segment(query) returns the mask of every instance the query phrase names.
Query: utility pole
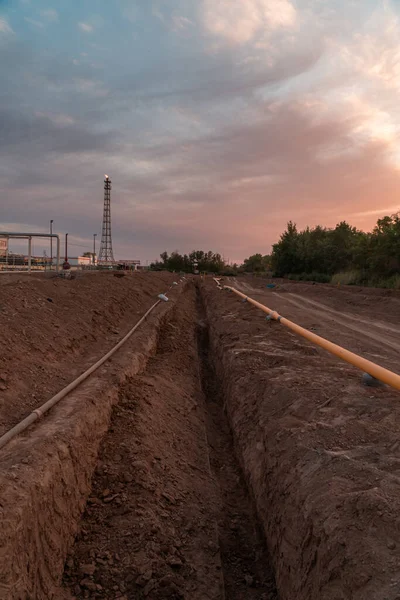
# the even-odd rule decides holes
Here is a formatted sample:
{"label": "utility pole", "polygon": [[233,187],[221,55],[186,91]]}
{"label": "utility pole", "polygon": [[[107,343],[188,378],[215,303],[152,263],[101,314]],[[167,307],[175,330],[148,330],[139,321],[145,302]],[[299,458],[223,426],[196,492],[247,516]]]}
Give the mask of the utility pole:
{"label": "utility pole", "polygon": [[[50,267],[52,270],[53,260],[53,248],[52,237],[50,239],[51,256],[50,259]],[[50,220],[50,233],[52,236],[53,231],[53,220]]]}
{"label": "utility pole", "polygon": [[97,234],[95,232],[93,235],[93,264],[95,265],[96,248],[96,238]]}

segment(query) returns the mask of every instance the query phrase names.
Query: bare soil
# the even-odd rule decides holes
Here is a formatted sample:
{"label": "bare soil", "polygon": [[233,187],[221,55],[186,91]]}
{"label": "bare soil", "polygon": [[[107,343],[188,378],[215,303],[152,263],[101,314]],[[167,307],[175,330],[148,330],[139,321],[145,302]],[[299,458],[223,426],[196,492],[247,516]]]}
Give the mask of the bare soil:
{"label": "bare soil", "polygon": [[329,284],[321,284],[301,282],[293,282],[286,280],[267,280],[254,277],[239,277],[238,281],[249,285],[253,289],[266,291],[266,283],[277,283],[277,292],[282,295],[288,293],[299,295],[312,300],[322,302],[328,306],[342,313],[349,313],[356,316],[364,316],[370,322],[382,320],[388,324],[392,323],[400,328],[400,290],[372,288],[357,286],[340,286]]}
{"label": "bare soil", "polygon": [[[113,409],[111,427],[103,437],[91,483],[98,445],[108,419],[94,419],[96,403],[111,408],[97,396],[100,386],[80,390],[90,409],[93,426],[100,429],[86,458],[83,432],[79,433],[79,447],[72,447],[71,435],[60,436],[55,425],[62,421],[66,429],[80,396],[57,409],[58,421],[45,422],[19,442],[19,455],[0,451],[0,488],[4,480],[7,491],[0,502],[3,528],[8,534],[30,520],[26,515],[27,497],[20,492],[28,477],[35,477],[29,461],[41,462],[32,510],[35,535],[35,559],[45,547],[49,551],[58,537],[71,535],[71,526],[54,531],[46,522],[46,510],[57,516],[69,513],[68,497],[73,498],[75,521],[91,488],[74,546],[69,550],[61,588],[54,594],[8,594],[7,600],[60,598],[224,600],[276,600],[304,600],[400,600],[400,395],[389,387],[364,387],[359,371],[298,337],[234,295],[217,289],[212,280],[196,281],[169,307],[163,306],[157,342],[153,326],[152,356],[143,371],[127,377],[117,376],[135,356],[130,348],[102,371],[102,386],[108,377],[119,400]],[[0,278],[0,321],[5,340],[0,356],[0,429],[9,426],[84,370],[130,329],[160,293],[175,279],[171,274],[137,274],[119,279],[107,273],[73,281]],[[264,281],[245,277],[227,282],[307,328],[396,372],[399,368],[400,295],[388,291],[290,283],[286,282],[269,291]],[[85,477],[69,470],[72,461],[85,463]],[[150,324],[132,342],[144,346]],[[47,485],[45,511],[39,511],[39,498]],[[39,576],[54,581],[60,574],[46,573],[47,564]],[[14,561],[14,576],[27,567]],[[56,485],[46,462],[55,464]],[[56,431],[57,455],[50,453]],[[69,488],[74,477],[77,483],[71,495]],[[62,551],[52,565],[58,568]]]}
{"label": "bare soil", "polygon": [[164,292],[174,279],[172,274],[135,273],[115,278],[112,273],[89,273],[72,280],[40,277],[33,274],[22,277],[16,274],[0,276],[0,328],[1,334],[0,357],[0,435],[57,392],[84,371],[107,351],[113,347],[155,301],[159,293]]}
{"label": "bare soil", "polygon": [[115,355],[80,386],[66,397],[41,419],[2,448],[0,452],[0,599],[5,600],[60,600],[62,594],[59,586],[67,554],[74,541],[82,513],[87,501],[101,441],[109,428],[112,408],[117,401],[119,388],[125,384],[126,378],[143,371],[157,344],[157,333],[163,318],[179,300],[183,286],[171,288],[168,303],[161,302],[135,333]]}
{"label": "bare soil", "polygon": [[258,530],[257,519],[234,455],[231,436],[222,407],[222,399],[208,353],[207,329],[201,304],[192,287],[173,312],[161,330],[156,354],[142,375],[132,378],[121,391],[120,405],[114,411],[111,428],[103,443],[88,505],[82,521],[81,532],[66,565],[64,583],[77,598],[191,599],[273,600],[277,598],[267,550]]}
{"label": "bare soil", "polygon": [[[253,490],[274,566],[278,590],[282,598],[337,600],[396,599],[400,598],[400,530],[398,517],[400,506],[400,417],[399,394],[389,388],[363,387],[359,371],[306,342],[275,322],[266,322],[265,315],[233,294],[217,290],[209,283],[204,290],[211,329],[210,333],[215,363],[224,388],[227,409],[238,454],[241,458],[248,485]],[[257,300],[324,336],[389,367],[398,369],[398,351],[351,329],[339,326],[338,321],[285,301],[287,294],[258,289]],[[251,297],[257,289],[248,279],[240,279],[235,283]],[[320,290],[320,300],[329,305],[335,292],[325,288],[325,294]],[[386,313],[375,310],[381,322],[385,322]],[[395,303],[391,317],[396,321]],[[389,333],[382,330],[384,340]]]}

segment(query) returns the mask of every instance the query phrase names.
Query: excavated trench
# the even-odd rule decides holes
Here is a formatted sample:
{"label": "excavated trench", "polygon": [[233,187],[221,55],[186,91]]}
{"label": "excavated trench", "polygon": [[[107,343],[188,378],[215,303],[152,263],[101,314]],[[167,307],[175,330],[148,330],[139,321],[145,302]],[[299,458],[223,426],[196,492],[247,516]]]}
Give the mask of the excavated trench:
{"label": "excavated trench", "polygon": [[183,295],[160,328],[156,351],[142,374],[129,378],[120,390],[119,402],[113,410],[111,426],[103,441],[92,484],[92,489],[74,546],[66,562],[63,581],[66,598],[151,599],[274,600],[277,596],[270,559],[259,527],[252,500],[235,456],[233,441],[224,408],[223,393],[214,369],[210,351],[207,319],[199,290],[192,286]]}
{"label": "excavated trench", "polygon": [[197,287],[190,282],[171,291],[170,303],[162,303],[129,343],[96,375],[71,394],[33,429],[9,443],[0,456],[0,599],[65,600],[91,598],[114,600],[224,600],[329,600],[398,600],[400,596],[400,494],[399,395],[383,388],[372,390],[363,388],[351,367],[320,355],[313,347],[251,311],[250,307],[204,281]]}

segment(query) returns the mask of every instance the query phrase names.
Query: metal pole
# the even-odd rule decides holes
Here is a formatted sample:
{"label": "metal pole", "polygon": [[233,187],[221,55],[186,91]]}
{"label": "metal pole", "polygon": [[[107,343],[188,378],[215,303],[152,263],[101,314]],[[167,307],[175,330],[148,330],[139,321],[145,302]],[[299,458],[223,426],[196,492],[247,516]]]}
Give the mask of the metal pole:
{"label": "metal pole", "polygon": [[68,233],[66,233],[65,236],[65,262],[68,262]]}
{"label": "metal pole", "polygon": [[56,271],[59,272],[60,264],[60,239],[58,235],[57,238],[57,256]]}
{"label": "metal pole", "polygon": [[93,264],[95,265],[96,248],[96,239],[97,233],[93,234]]}
{"label": "metal pole", "polygon": [[[53,260],[53,249],[52,236],[50,239],[51,253],[50,267],[52,270]],[[53,220],[50,220],[50,235],[52,235],[52,229]]]}
{"label": "metal pole", "polygon": [[33,238],[29,237],[28,248],[28,271],[31,272],[31,268],[32,250],[32,239]]}

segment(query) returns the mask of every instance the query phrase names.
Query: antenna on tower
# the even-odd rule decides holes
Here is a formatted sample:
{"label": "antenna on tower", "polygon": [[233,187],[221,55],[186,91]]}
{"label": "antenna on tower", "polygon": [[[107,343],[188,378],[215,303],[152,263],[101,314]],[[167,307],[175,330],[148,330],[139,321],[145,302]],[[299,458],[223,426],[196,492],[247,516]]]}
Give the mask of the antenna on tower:
{"label": "antenna on tower", "polygon": [[114,259],[112,246],[111,225],[111,211],[110,207],[111,203],[111,180],[108,175],[105,175],[104,184],[104,205],[103,214],[102,235],[98,263],[103,264],[110,264],[114,263]]}

